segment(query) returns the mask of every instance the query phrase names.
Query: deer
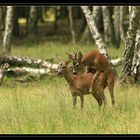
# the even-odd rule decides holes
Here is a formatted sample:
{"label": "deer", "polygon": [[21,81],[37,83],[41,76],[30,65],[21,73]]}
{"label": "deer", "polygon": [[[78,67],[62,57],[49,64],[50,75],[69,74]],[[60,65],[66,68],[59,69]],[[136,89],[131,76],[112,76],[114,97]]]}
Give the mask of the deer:
{"label": "deer", "polygon": [[83,110],[84,102],[84,95],[86,95],[91,94],[97,101],[100,109],[101,105],[102,107],[102,102],[104,102],[104,107],[106,104],[106,98],[104,94],[104,89],[106,88],[107,84],[107,80],[106,75],[102,72],[100,72],[100,73],[96,79],[92,88],[92,92],[88,92],[90,91],[88,90],[92,83],[92,78],[94,77],[94,73],[89,72],[91,73],[81,74],[73,74],[73,72],[69,72],[71,71],[68,68],[68,64],[70,63],[69,59],[68,61],[61,61],[58,66],[58,75],[63,74],[63,75],[67,82],[69,86],[71,92],[73,103],[73,108],[77,107],[76,106],[77,100],[77,96],[80,96],[81,103],[81,107]]}
{"label": "deer", "polygon": [[2,82],[7,71],[10,66],[8,63],[4,63],[6,64],[2,64],[0,68],[0,87],[2,83]]}
{"label": "deer", "polygon": [[75,54],[67,53],[69,57],[69,58],[73,63],[73,73],[77,74],[76,73],[76,69],[77,67],[81,68],[85,66],[86,66],[86,71],[85,73],[91,72],[92,70],[96,71],[96,73],[92,80],[91,88],[90,86],[89,88],[89,92],[93,91],[92,90],[92,86],[94,85],[95,78],[96,79],[101,71],[102,72],[107,76],[107,84],[111,97],[111,101],[113,108],[115,104],[114,91],[115,75],[115,74],[111,64],[106,56],[102,54],[97,50],[93,50],[88,52],[84,54],[83,55],[81,51],[78,52],[80,53],[73,53]]}

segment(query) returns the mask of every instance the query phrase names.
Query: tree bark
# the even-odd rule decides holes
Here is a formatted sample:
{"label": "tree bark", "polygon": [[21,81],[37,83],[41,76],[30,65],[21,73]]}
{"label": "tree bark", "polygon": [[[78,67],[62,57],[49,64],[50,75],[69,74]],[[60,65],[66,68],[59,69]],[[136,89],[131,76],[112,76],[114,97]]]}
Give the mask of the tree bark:
{"label": "tree bark", "polygon": [[1,28],[3,32],[5,28],[5,23],[6,11],[6,6],[1,6],[0,10],[1,12],[1,20],[0,18],[1,22],[0,25],[1,23]]}
{"label": "tree bark", "polygon": [[92,10],[93,8],[92,14],[95,21],[97,27],[100,33],[103,31],[103,22],[102,18],[103,20],[102,14],[102,10],[101,6],[93,6]]}
{"label": "tree bark", "polygon": [[113,66],[118,66],[122,64],[123,62],[123,58],[115,58],[117,59],[113,59],[112,58],[111,63]]}
{"label": "tree bark", "polygon": [[126,39],[126,37],[124,36],[126,36],[124,28],[124,18],[125,14],[124,10],[124,6],[120,6],[120,36],[123,42],[125,43]]}
{"label": "tree bark", "polygon": [[54,70],[56,70],[58,66],[57,64],[54,64],[49,61],[53,61],[50,59],[50,60],[34,59],[28,57],[24,57],[10,56],[3,56],[5,57],[0,57],[0,64],[8,63],[12,66],[29,66],[35,68],[48,68]]}
{"label": "tree bark", "polygon": [[134,78],[135,83],[136,83],[140,84],[140,21],[139,23],[136,36],[136,40],[134,52],[134,55],[132,63],[132,68],[131,69],[132,73],[131,73]]}
{"label": "tree bark", "polygon": [[19,28],[18,17],[18,7],[15,6],[14,9],[14,20],[13,18],[14,22],[13,32],[13,36],[18,37],[20,36]]}
{"label": "tree bark", "polygon": [[120,7],[119,6],[115,6],[114,9],[114,27],[115,35],[116,45],[115,45],[118,49],[120,46]]}
{"label": "tree bark", "polygon": [[[11,65],[9,66],[15,67],[15,66],[19,67],[23,67],[23,66],[27,67],[38,68],[46,68],[51,69],[55,71],[57,70],[58,66],[58,64],[53,64],[52,62],[52,58],[51,58],[47,60],[38,59],[34,59],[27,57],[25,57],[21,56],[23,57],[11,56],[2,56],[4,57],[0,57],[0,64],[2,64],[7,63]],[[122,62],[122,58],[115,58],[117,59],[112,59],[111,61],[112,65],[116,66],[121,64]]]}
{"label": "tree bark", "polygon": [[[3,27],[2,22],[3,24],[2,13],[2,7],[0,7],[0,44],[2,40],[2,33]],[[1,47],[1,46],[0,45],[0,47]]]}
{"label": "tree bark", "polygon": [[39,68],[41,69],[37,68],[23,67],[17,67],[13,68],[9,68],[7,71],[8,74],[13,76],[16,77],[27,74],[30,73],[28,74],[40,75],[40,76],[44,75],[48,75],[50,73],[50,69],[44,68]]}
{"label": "tree bark", "polygon": [[11,50],[11,42],[13,30],[13,22],[14,10],[13,6],[7,6],[7,12],[6,17],[5,28],[3,40],[3,53],[6,54],[10,54]]}
{"label": "tree bark", "polygon": [[69,14],[70,28],[72,39],[72,44],[75,45],[76,43],[76,34],[74,28],[74,23],[73,14],[72,7],[70,5],[68,8]]}
{"label": "tree bark", "polygon": [[36,36],[37,32],[37,25],[38,21],[37,10],[37,6],[31,6],[30,9],[29,15],[29,19],[28,23],[29,21],[28,26],[28,35],[33,37]]}
{"label": "tree bark", "polygon": [[93,19],[93,15],[92,15],[90,10],[89,10],[88,6],[81,6],[81,10],[82,9],[84,14],[87,21],[87,23],[90,29],[91,33],[96,45],[97,45],[98,48],[101,53],[108,57],[107,51],[104,43],[102,39],[101,35],[98,30],[96,26],[95,20]]}
{"label": "tree bark", "polygon": [[59,6],[56,6],[55,9],[55,15],[54,28],[56,31],[58,28],[58,14]]}
{"label": "tree bark", "polygon": [[114,29],[111,16],[110,10],[108,6],[102,6],[103,19],[104,29],[104,39],[107,44],[109,45],[113,44],[114,46],[116,43],[114,32]]}
{"label": "tree bark", "polygon": [[120,77],[120,84],[122,84],[126,82],[127,78],[127,76],[131,76],[132,70],[132,62],[134,54],[134,49],[136,37],[136,32],[139,22],[140,11],[139,7],[131,6],[133,7],[129,7],[130,9],[128,10],[132,12],[130,12],[129,27],[127,33],[126,43],[124,55],[124,61],[123,66]]}

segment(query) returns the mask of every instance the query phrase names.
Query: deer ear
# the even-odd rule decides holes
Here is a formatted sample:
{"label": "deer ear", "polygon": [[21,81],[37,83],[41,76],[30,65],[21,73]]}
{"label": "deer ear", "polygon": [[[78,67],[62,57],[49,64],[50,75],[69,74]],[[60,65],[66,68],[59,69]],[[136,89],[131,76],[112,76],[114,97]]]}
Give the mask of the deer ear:
{"label": "deer ear", "polygon": [[78,58],[81,59],[82,59],[83,55],[81,51],[78,53]]}

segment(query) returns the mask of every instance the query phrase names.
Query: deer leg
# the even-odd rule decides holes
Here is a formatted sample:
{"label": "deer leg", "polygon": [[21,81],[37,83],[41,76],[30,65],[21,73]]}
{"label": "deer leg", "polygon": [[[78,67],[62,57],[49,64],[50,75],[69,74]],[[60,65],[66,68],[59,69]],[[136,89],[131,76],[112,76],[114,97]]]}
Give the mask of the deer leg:
{"label": "deer leg", "polygon": [[110,93],[112,105],[114,108],[115,103],[114,94],[114,84],[115,80],[114,75],[109,75],[109,76],[107,80],[108,88]]}
{"label": "deer leg", "polygon": [[93,93],[92,95],[97,101],[100,109],[101,105],[102,107],[102,102],[101,98],[96,94],[98,93]]}
{"label": "deer leg", "polygon": [[94,82],[99,74],[100,72],[101,71],[97,71],[94,75],[90,86],[89,91],[91,93],[93,88]]}
{"label": "deer leg", "polygon": [[73,101],[73,109],[75,109],[77,100],[77,96],[73,95],[72,97]]}
{"label": "deer leg", "polygon": [[101,99],[104,103],[104,106],[106,106],[107,102],[106,97],[105,97],[103,89],[100,88],[98,91],[98,97],[99,95]]}
{"label": "deer leg", "polygon": [[81,109],[83,109],[84,103],[84,95],[82,94],[80,95],[81,103]]}

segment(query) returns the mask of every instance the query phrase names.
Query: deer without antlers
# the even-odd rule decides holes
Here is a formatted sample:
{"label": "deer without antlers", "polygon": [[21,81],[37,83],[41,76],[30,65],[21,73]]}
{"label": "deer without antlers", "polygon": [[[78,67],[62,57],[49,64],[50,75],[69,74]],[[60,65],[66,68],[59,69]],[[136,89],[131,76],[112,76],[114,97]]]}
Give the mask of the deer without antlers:
{"label": "deer without antlers", "polygon": [[98,51],[97,50],[93,50],[89,52],[88,52],[84,54],[83,55],[80,51],[77,55],[77,53],[73,54],[70,54],[68,53],[70,61],[71,59],[73,63],[73,73],[76,73],[77,70],[76,70],[78,67],[81,68],[85,66],[89,67],[88,68],[88,71],[86,73],[91,71],[91,69],[95,70],[96,71],[96,76],[93,76],[91,87],[89,87],[89,92],[93,91],[92,90],[92,86],[94,85],[94,80],[95,82],[96,77],[97,76],[98,76],[100,72],[103,72],[107,77],[107,83],[109,91],[111,96],[112,103],[113,107],[115,105],[114,92],[115,75],[110,62],[108,61],[107,57],[106,57]]}
{"label": "deer without antlers", "polygon": [[89,73],[78,75],[74,74],[68,70],[68,64],[71,62],[69,61],[63,61],[62,63],[61,61],[58,67],[58,72],[59,74],[63,74],[65,78],[69,85],[73,100],[73,108],[75,108],[77,100],[77,96],[80,96],[81,102],[81,108],[83,108],[84,102],[84,95],[88,94],[92,94],[92,95],[97,101],[100,108],[102,104],[103,101],[105,105],[106,103],[106,98],[104,94],[104,90],[107,85],[106,81],[106,77],[104,73],[102,72],[100,72],[99,76],[97,78],[94,83],[94,85],[92,91],[93,92],[89,92],[89,90],[88,90],[92,83],[93,82],[91,82],[94,75],[93,73]]}

